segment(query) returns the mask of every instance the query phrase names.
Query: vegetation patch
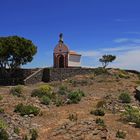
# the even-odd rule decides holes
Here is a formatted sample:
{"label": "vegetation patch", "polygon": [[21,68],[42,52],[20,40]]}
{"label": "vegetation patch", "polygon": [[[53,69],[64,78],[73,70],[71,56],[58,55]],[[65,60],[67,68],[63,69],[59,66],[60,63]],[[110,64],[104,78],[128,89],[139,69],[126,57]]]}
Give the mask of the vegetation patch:
{"label": "vegetation patch", "polygon": [[2,108],[0,108],[0,113],[4,113],[4,109]]}
{"label": "vegetation patch", "polygon": [[18,127],[15,127],[14,130],[14,134],[15,132],[18,136],[20,132],[20,131]]}
{"label": "vegetation patch", "polygon": [[105,126],[105,123],[103,119],[99,118],[98,118],[95,120],[96,124],[97,124],[101,126]]}
{"label": "vegetation patch", "polygon": [[38,136],[38,133],[36,129],[31,129],[30,132],[31,137],[30,140],[37,140]]}
{"label": "vegetation patch", "polygon": [[41,99],[41,103],[47,105],[49,105],[51,103],[51,99],[47,96],[44,95]]}
{"label": "vegetation patch", "polygon": [[122,70],[120,70],[118,75],[120,79],[121,78],[127,79],[130,78],[130,77],[126,71]]}
{"label": "vegetation patch", "polygon": [[71,121],[77,121],[78,119],[78,117],[77,113],[73,113],[69,114],[68,120],[69,119]]}
{"label": "vegetation patch", "polygon": [[121,115],[123,115],[123,119],[129,122],[133,122],[137,125],[134,125],[139,128],[140,128],[140,109],[135,107],[130,106],[126,106],[125,108],[125,112]]}
{"label": "vegetation patch", "polygon": [[42,85],[37,89],[33,90],[31,94],[32,97],[39,97],[40,98],[44,96],[48,96],[50,99],[52,96],[52,87],[48,85]]}
{"label": "vegetation patch", "polygon": [[120,99],[122,103],[130,103],[131,102],[131,98],[128,92],[124,92],[119,95],[119,101]]}
{"label": "vegetation patch", "polygon": [[0,140],[8,140],[9,138],[9,136],[5,129],[1,129],[0,127]]}
{"label": "vegetation patch", "polygon": [[61,85],[59,88],[58,93],[61,95],[67,95],[68,91],[68,90],[67,86]]}
{"label": "vegetation patch", "polygon": [[117,139],[118,138],[125,139],[126,135],[126,133],[124,131],[118,130],[116,134]]}
{"label": "vegetation patch", "polygon": [[40,110],[39,108],[32,105],[24,105],[21,103],[16,106],[14,111],[18,113],[20,113],[21,116],[28,115],[32,114],[36,116],[39,114]]}
{"label": "vegetation patch", "polygon": [[96,108],[106,108],[106,104],[107,104],[105,100],[102,100],[97,103]]}
{"label": "vegetation patch", "polygon": [[8,126],[6,122],[2,119],[0,119],[0,129],[6,129]]}
{"label": "vegetation patch", "polygon": [[0,95],[0,102],[3,98],[2,95]]}
{"label": "vegetation patch", "polygon": [[11,94],[18,97],[23,97],[23,87],[21,85],[17,85],[19,86],[12,87],[10,91]]}
{"label": "vegetation patch", "polygon": [[104,116],[105,114],[104,110],[102,109],[97,109],[93,110],[89,113],[94,115],[97,116]]}
{"label": "vegetation patch", "polygon": [[80,102],[82,97],[85,96],[84,92],[80,90],[76,91],[73,91],[68,94],[68,102],[69,104],[73,103],[77,103]]}

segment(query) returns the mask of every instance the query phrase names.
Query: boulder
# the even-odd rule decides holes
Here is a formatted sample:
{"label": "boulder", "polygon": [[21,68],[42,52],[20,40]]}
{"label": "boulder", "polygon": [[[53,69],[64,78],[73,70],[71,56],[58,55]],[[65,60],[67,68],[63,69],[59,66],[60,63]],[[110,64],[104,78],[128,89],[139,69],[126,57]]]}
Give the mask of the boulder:
{"label": "boulder", "polygon": [[136,91],[135,98],[140,101],[140,87],[139,85],[136,89]]}

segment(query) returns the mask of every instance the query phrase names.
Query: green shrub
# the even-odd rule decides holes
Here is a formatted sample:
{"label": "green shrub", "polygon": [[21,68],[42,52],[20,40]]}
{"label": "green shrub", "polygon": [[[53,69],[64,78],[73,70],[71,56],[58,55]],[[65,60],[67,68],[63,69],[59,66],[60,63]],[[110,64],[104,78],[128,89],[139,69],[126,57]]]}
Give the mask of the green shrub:
{"label": "green shrub", "polygon": [[21,103],[16,106],[14,111],[20,113],[21,116],[28,115],[32,114],[35,115],[35,116],[39,114],[40,110],[39,108],[31,105],[24,105]]}
{"label": "green shrub", "polygon": [[84,95],[85,96],[84,92],[80,90],[77,91],[72,92],[71,91],[68,95],[69,102],[67,103],[78,103],[81,99]]}
{"label": "green shrub", "polygon": [[126,133],[124,131],[118,130],[116,134],[117,139],[118,138],[125,139],[126,135]]}
{"label": "green shrub", "polygon": [[49,105],[51,101],[51,99],[49,97],[44,95],[41,99],[41,103],[47,105]]}
{"label": "green shrub", "polygon": [[125,108],[125,112],[122,114],[125,120],[129,122],[133,122],[136,123],[136,127],[139,127],[140,129],[140,112],[139,108],[137,108],[130,106],[126,106]]}
{"label": "green shrub", "polygon": [[108,74],[108,73],[107,69],[106,69],[99,67],[100,68],[96,68],[94,71],[94,73],[95,75]]}
{"label": "green shrub", "polygon": [[2,95],[0,95],[0,102],[3,98]]}
{"label": "green shrub", "polygon": [[69,114],[69,115],[68,119],[71,121],[77,121],[78,119],[77,113],[73,113]]}
{"label": "green shrub", "polygon": [[22,97],[23,95],[23,87],[19,85],[18,86],[12,87],[10,91],[11,94],[18,97]]}
{"label": "green shrub", "polygon": [[63,101],[60,97],[56,97],[55,101],[55,105],[58,107],[63,105]]}
{"label": "green shrub", "polygon": [[8,126],[6,122],[4,120],[0,119],[0,129],[6,129]]}
{"label": "green shrub", "polygon": [[0,129],[0,140],[8,140],[9,138],[9,136],[5,129]]}
{"label": "green shrub", "polygon": [[119,95],[119,100],[123,101],[121,102],[124,103],[130,103],[131,102],[131,98],[129,94],[130,93],[124,92]]}
{"label": "green shrub", "polygon": [[61,95],[66,95],[68,91],[67,86],[61,85],[59,88],[58,93]]}
{"label": "green shrub", "polygon": [[95,109],[97,110],[93,110],[89,113],[96,115],[94,116],[104,116],[105,114],[104,110],[102,109]]}
{"label": "green shrub", "polygon": [[33,129],[31,131],[30,129],[31,139],[29,140],[37,140],[38,136],[38,134],[37,130]]}
{"label": "green shrub", "polygon": [[106,106],[106,101],[104,100],[102,100],[98,102],[96,106],[98,108],[105,108]]}
{"label": "green shrub", "polygon": [[126,79],[130,78],[127,72],[123,70],[121,70],[118,75],[120,77],[118,78],[122,78]]}
{"label": "green shrub", "polygon": [[95,122],[97,122],[95,123],[101,126],[105,126],[104,120],[100,118],[97,118]]}
{"label": "green shrub", "polygon": [[70,84],[71,82],[72,86],[76,87],[77,85],[77,81],[72,79],[70,79],[69,82]]}
{"label": "green shrub", "polygon": [[52,96],[52,87],[48,85],[43,85],[41,86],[37,89],[33,90],[31,94],[32,97],[39,97],[40,98],[44,96],[48,96],[50,99]]}
{"label": "green shrub", "polygon": [[26,134],[23,138],[23,140],[29,140],[27,135]]}
{"label": "green shrub", "polygon": [[20,132],[20,131],[18,127],[15,127],[14,130],[14,134],[15,132],[18,136]]}
{"label": "green shrub", "polygon": [[0,108],[0,113],[4,113],[4,109],[2,108]]}

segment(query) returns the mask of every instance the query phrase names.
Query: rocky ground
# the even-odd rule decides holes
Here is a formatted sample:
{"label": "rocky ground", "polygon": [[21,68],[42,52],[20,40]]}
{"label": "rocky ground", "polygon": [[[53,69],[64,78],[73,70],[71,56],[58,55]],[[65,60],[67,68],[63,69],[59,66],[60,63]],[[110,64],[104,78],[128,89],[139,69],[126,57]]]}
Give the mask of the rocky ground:
{"label": "rocky ground", "polygon": [[[58,107],[54,104],[46,105],[41,104],[39,99],[36,97],[31,97],[31,92],[38,87],[45,83],[40,83],[35,85],[25,86],[23,88],[24,92],[23,93],[24,97],[19,97],[11,95],[10,91],[11,87],[6,85],[6,87],[2,86],[0,88],[0,95],[4,98],[0,102],[0,107],[4,109],[4,113],[0,113],[0,118],[4,120],[8,124],[7,131],[9,135],[9,140],[22,140],[25,135],[29,135],[31,129],[36,129],[38,133],[38,140],[100,140],[117,140],[120,138],[116,138],[116,133],[119,129],[126,133],[126,140],[139,140],[140,136],[140,128],[136,128],[130,123],[124,123],[121,119],[121,114],[123,111],[126,104],[120,102],[118,97],[121,92],[128,92],[131,97],[131,101],[130,105],[139,107],[139,102],[135,100],[134,96],[135,94],[135,88],[140,84],[140,80],[138,74],[128,73],[123,73],[122,71],[113,69],[109,70],[109,74],[101,74],[97,75],[93,74],[82,76],[79,75],[61,82],[53,82],[49,83],[53,88],[56,92],[60,85],[67,86],[69,90],[75,90],[79,89],[83,91],[85,95],[79,103],[75,104],[64,104]],[[36,116],[32,115],[34,114],[21,116],[18,113],[14,112],[15,107],[18,103],[31,104],[40,108],[42,113]],[[105,111],[105,115],[100,117],[90,114],[91,110],[96,108],[97,103],[102,100],[106,101]],[[105,121],[105,125],[100,125],[96,123],[96,118],[100,118]],[[18,134],[14,131],[15,127],[19,129],[19,133]],[[74,118],[70,119],[70,115],[74,114]]]}

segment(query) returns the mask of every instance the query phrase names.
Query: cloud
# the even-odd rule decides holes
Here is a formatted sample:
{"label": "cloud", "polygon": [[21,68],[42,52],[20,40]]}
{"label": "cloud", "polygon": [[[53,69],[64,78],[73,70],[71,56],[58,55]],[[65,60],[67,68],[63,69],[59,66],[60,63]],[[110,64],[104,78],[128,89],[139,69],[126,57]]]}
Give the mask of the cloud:
{"label": "cloud", "polygon": [[94,51],[90,50],[88,51],[80,51],[79,53],[83,55],[81,56],[88,57],[96,57],[100,55],[100,52],[98,51]]}
{"label": "cloud", "polygon": [[86,59],[83,60],[84,63],[82,64],[85,66],[95,66],[93,67],[101,66],[100,62],[99,64],[99,59],[102,55],[107,54],[111,54],[116,55],[116,60],[112,63],[108,66],[110,67],[113,67],[125,69],[129,69],[138,70],[140,71],[140,46],[136,45],[138,46],[120,46],[113,48],[108,48],[100,49],[97,51],[81,51],[82,56],[86,56]]}
{"label": "cloud", "polygon": [[110,66],[121,68],[128,69],[132,69],[139,70],[140,72],[140,49],[136,49],[138,50],[134,50],[128,51],[117,56],[117,58],[114,64],[113,64]]}
{"label": "cloud", "polygon": [[140,39],[135,39],[123,38],[117,38],[119,39],[115,39],[114,42],[117,43],[140,43]]}
{"label": "cloud", "polygon": [[131,45],[129,46],[121,46],[117,47],[107,48],[102,49],[103,52],[117,52],[122,51],[135,50],[140,48],[140,46]]}
{"label": "cloud", "polygon": [[130,34],[140,35],[140,32],[137,32],[134,31],[130,32],[125,32],[123,33]]}

